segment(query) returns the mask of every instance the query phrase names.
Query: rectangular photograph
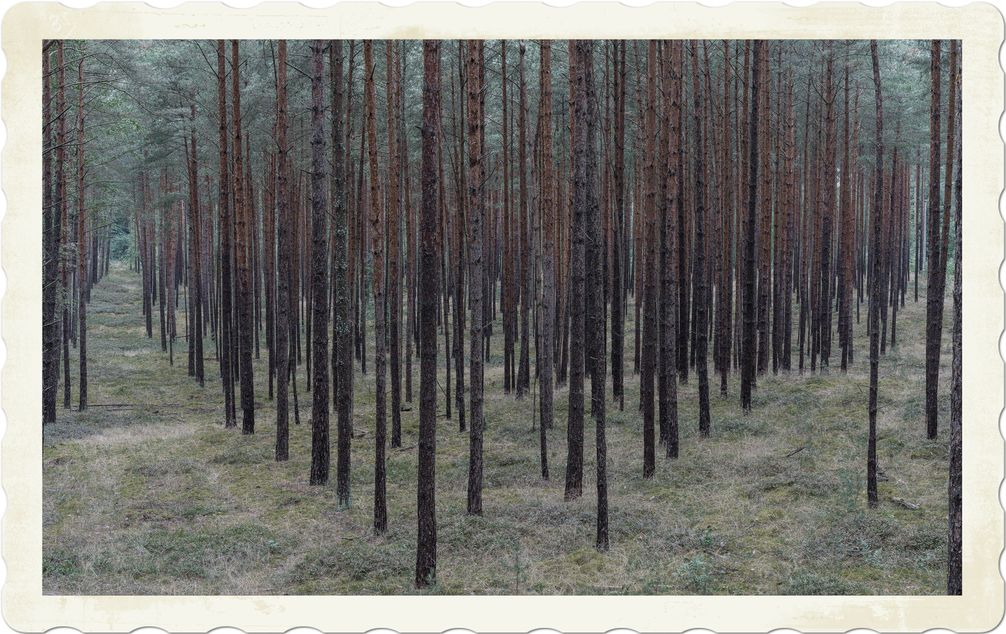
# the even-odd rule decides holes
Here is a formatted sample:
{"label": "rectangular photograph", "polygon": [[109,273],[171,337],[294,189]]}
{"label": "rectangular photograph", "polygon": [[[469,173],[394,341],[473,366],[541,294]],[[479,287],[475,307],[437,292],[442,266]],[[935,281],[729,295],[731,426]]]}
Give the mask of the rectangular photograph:
{"label": "rectangular photograph", "polygon": [[45,595],[954,595],[962,592],[962,61],[960,40],[537,40],[129,40],[61,39],[42,42],[42,590]]}

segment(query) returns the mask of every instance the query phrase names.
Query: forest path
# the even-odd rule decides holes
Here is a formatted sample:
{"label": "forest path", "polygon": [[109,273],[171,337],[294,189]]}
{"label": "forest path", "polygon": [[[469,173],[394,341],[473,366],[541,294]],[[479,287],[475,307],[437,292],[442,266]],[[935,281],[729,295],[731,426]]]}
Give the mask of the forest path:
{"label": "forest path", "polygon": [[[93,289],[87,309],[88,331],[88,372],[89,410],[81,414],[78,410],[78,350],[70,346],[71,412],[62,408],[63,387],[60,383],[57,401],[57,422],[43,429],[46,444],[73,438],[84,438],[100,435],[94,442],[123,442],[129,439],[131,426],[157,424],[161,434],[184,434],[193,432],[192,426],[178,426],[171,424],[184,422],[184,413],[198,410],[223,416],[223,409],[212,399],[206,399],[209,390],[220,390],[219,379],[211,373],[211,361],[207,360],[207,385],[201,389],[192,377],[188,377],[185,332],[184,292],[179,302],[176,330],[179,335],[173,343],[174,365],[160,347],[158,306],[153,306],[152,338],[146,337],[142,305],[142,287],[139,275],[118,263],[110,266],[110,271]],[[213,354],[212,339],[206,338],[209,353]]]}
{"label": "forest path", "polygon": [[[556,390],[556,424],[549,434],[550,482],[538,478],[538,432],[533,430],[534,399],[518,401],[502,392],[502,338],[497,320],[486,375],[485,516],[465,516],[468,438],[454,420],[437,417],[438,593],[657,594],[909,594],[942,593],[945,585],[947,452],[945,425],[936,443],[925,440],[923,415],[924,297],[899,312],[899,346],[881,360],[878,458],[887,478],[880,483],[881,507],[867,512],[864,493],[867,371],[865,327],[856,324],[856,362],[850,370],[759,377],[752,414],[741,414],[734,375],[729,399],[711,395],[712,438],[698,438],[696,379],[679,387],[681,458],[671,461],[659,456],[654,479],[641,478],[641,419],[637,410],[639,383],[627,345],[625,411],[608,405],[608,438],[611,551],[603,555],[594,550],[594,456],[592,420],[586,424],[584,497],[563,502],[567,390]],[[206,387],[187,376],[184,338],[177,339],[174,367],[160,348],[156,305],[152,339],[145,336],[139,274],[116,265],[93,291],[88,317],[91,408],[82,413],[58,408],[57,422],[43,430],[43,589],[46,594],[357,594],[414,593],[417,405],[402,413],[403,448],[387,452],[389,532],[379,539],[372,536],[374,376],[354,372],[353,508],[336,510],[334,484],[310,487],[310,395],[299,367],[301,425],[291,424],[290,461],[274,462],[275,407],[267,397],[266,347],[256,365],[256,435],[223,428],[223,405],[212,340],[207,338]],[[185,333],[183,296],[177,332]],[[76,357],[71,353],[71,377],[76,380]],[[913,510],[894,502],[895,497],[919,507]],[[634,336],[630,312],[626,341]]]}

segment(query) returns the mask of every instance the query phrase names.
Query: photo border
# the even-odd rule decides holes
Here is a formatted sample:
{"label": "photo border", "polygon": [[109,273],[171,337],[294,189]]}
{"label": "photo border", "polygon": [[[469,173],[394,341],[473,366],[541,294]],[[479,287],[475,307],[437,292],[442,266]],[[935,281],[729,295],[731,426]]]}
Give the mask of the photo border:
{"label": "photo border", "polygon": [[[426,632],[462,627],[478,631],[525,631],[544,626],[571,633],[623,627],[643,632],[705,628],[721,632],[794,628],[805,632],[840,631],[863,627],[881,631],[920,631],[938,626],[961,632],[991,630],[1003,616],[1004,586],[997,564],[1004,545],[1004,523],[998,493],[1004,470],[1004,445],[998,422],[1003,405],[1004,369],[998,350],[1005,308],[998,276],[1004,245],[1003,223],[997,209],[1004,178],[1003,145],[997,130],[1003,107],[1003,75],[997,59],[1004,32],[1003,15],[991,4],[977,3],[961,7],[905,2],[876,8],[854,3],[823,3],[801,8],[775,3],[746,3],[714,8],[694,4],[660,3],[638,8],[614,3],[583,3],[561,8],[531,3],[497,3],[474,9],[453,3],[419,3],[397,8],[374,3],[346,2],[324,9],[272,2],[238,10],[210,2],[162,9],[139,3],[107,3],[76,10],[57,3],[32,2],[13,6],[2,20],[2,42],[8,70],[3,82],[2,116],[7,130],[2,185],[7,201],[0,262],[7,275],[7,290],[0,309],[8,358],[1,376],[7,431],[2,441],[2,483],[7,499],[2,548],[8,576],[2,595],[3,616],[18,631],[43,631],[59,625],[86,631],[124,632],[146,625],[173,631],[203,631],[230,625],[248,632],[283,631],[298,625],[329,631],[364,631],[377,627]],[[41,272],[41,42],[45,39],[215,39],[220,37],[246,39],[271,38],[437,39],[477,38],[732,39],[958,39],[962,41],[964,251],[963,255],[963,596],[844,596],[840,597],[704,596],[57,596],[42,595]]]}

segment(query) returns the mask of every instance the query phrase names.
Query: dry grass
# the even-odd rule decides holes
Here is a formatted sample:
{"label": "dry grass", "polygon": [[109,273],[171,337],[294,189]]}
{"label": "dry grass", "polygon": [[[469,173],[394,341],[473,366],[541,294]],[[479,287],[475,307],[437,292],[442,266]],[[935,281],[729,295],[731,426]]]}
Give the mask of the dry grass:
{"label": "dry grass", "polygon": [[[594,550],[593,429],[587,423],[584,498],[562,501],[567,391],[556,391],[556,426],[549,434],[552,481],[540,481],[533,401],[502,395],[501,337],[496,323],[492,361],[486,372],[486,463],[483,517],[466,517],[467,439],[454,420],[438,419],[437,491],[439,560],[437,593],[536,594],[942,594],[945,570],[947,455],[945,432],[933,443],[924,438],[924,303],[910,300],[898,323],[901,342],[881,360],[878,456],[887,480],[880,482],[881,507],[869,511],[865,504],[866,400],[867,388],[865,322],[857,327],[856,363],[849,373],[761,376],[751,415],[741,414],[735,376],[726,400],[712,387],[712,438],[698,439],[696,377],[680,388],[681,457],[674,462],[659,457],[654,479],[641,478],[641,418],[628,345],[626,411],[608,403],[611,551],[603,555]],[[222,399],[214,361],[207,361],[208,384],[202,390],[186,375],[184,341],[179,339],[174,368],[143,331],[137,278],[123,269],[115,269],[94,291],[90,312],[89,361],[91,403],[133,403],[131,408],[93,407],[83,414],[60,409],[58,422],[44,429],[43,583],[46,594],[337,594],[412,593],[415,538],[415,487],[418,405],[402,413],[404,448],[388,454],[389,532],[379,539],[371,536],[373,374],[357,374],[352,482],[353,508],[337,512],[333,486],[309,487],[310,396],[300,375],[301,425],[291,429],[291,461],[273,462],[274,406],[266,399],[265,356],[257,363],[257,433],[252,438],[222,427]],[[891,501],[894,497],[918,506],[914,511]]]}

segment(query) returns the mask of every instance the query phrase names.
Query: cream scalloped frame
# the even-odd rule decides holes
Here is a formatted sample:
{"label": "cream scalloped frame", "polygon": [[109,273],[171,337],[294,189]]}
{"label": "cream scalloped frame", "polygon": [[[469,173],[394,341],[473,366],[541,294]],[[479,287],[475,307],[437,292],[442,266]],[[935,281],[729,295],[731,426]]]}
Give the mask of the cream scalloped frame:
{"label": "cream scalloped frame", "polygon": [[[220,4],[185,4],[169,10],[138,3],[104,4],[73,10],[54,2],[14,5],[2,21],[2,40],[8,71],[3,80],[2,113],[8,136],[3,153],[3,188],[8,204],[2,227],[2,265],[8,280],[1,311],[8,359],[1,376],[8,430],[2,441],[2,481],[8,504],[3,523],[3,555],[8,570],[2,609],[9,626],[20,631],[40,631],[63,625],[86,631],[125,632],[146,625],[173,631],[206,631],[219,626],[235,626],[247,632],[280,631],[303,625],[327,631],[363,631],[377,627],[428,632],[463,627],[478,631],[526,631],[543,626],[565,631],[602,631],[621,626],[643,632],[705,628],[717,631],[764,631],[784,627],[807,631],[843,631],[863,627],[884,631],[920,631],[939,626],[962,632],[992,629],[1002,618],[1004,586],[997,567],[1004,536],[1003,510],[996,498],[1004,469],[1004,445],[997,424],[1003,404],[1004,371],[996,345],[1003,328],[1004,300],[996,274],[1003,257],[1003,223],[996,211],[1004,176],[1003,147],[996,127],[1003,108],[1004,83],[997,57],[1004,31],[1002,14],[989,3],[952,8],[932,3],[900,3],[878,8],[850,3],[792,7],[777,3],[743,3],[713,9],[695,4],[658,4],[635,8],[613,3],[591,3],[558,8],[532,3],[496,4],[474,9],[451,3],[424,3],[395,8],[373,3],[344,3],[328,9],[311,9],[298,4],[265,3],[249,9],[232,9]],[[807,597],[723,596],[627,596],[621,597],[301,596],[42,596],[41,349],[41,56],[41,39],[282,38],[472,38],[574,38],[961,39],[963,48],[964,284],[963,370],[964,596]]]}

